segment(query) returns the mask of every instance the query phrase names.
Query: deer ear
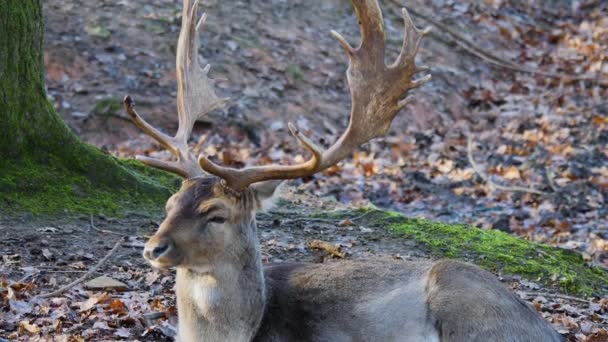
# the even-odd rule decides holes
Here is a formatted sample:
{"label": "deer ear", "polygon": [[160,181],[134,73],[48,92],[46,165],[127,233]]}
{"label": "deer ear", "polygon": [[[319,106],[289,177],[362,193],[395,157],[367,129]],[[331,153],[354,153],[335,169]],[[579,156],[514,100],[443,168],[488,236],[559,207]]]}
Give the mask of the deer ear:
{"label": "deer ear", "polygon": [[283,180],[271,180],[252,184],[250,187],[255,195],[258,202],[258,206],[257,211],[263,212],[269,210],[273,207],[275,202],[278,197],[278,193],[280,192],[280,188],[283,183]]}

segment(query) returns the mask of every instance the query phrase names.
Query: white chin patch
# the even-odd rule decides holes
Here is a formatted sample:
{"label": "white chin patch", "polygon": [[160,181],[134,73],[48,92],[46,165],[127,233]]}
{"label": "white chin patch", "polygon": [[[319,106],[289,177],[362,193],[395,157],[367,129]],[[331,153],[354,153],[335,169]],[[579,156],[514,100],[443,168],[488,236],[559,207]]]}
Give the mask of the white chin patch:
{"label": "white chin patch", "polygon": [[152,267],[159,269],[165,270],[169,268],[171,268],[167,266],[162,264],[155,261],[152,261],[148,260],[148,261]]}

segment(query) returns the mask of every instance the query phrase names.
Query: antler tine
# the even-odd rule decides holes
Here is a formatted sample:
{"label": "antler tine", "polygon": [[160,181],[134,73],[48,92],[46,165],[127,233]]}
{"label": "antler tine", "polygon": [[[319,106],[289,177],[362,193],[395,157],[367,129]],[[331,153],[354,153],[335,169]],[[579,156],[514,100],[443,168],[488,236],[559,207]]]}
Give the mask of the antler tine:
{"label": "antler tine", "polygon": [[229,187],[236,190],[240,190],[246,187],[250,184],[263,181],[277,179],[290,179],[302,177],[313,174],[319,170],[321,165],[323,150],[297,129],[292,123],[288,123],[288,127],[292,135],[306,148],[314,155],[306,162],[295,165],[283,165],[257,166],[245,168],[240,170],[221,166],[213,162],[203,155],[199,156],[199,165],[208,173],[213,174],[225,180]]}
{"label": "antler tine", "polygon": [[186,143],[190,135],[195,122],[199,119],[215,109],[222,107],[227,99],[220,99],[215,93],[211,81],[208,77],[209,64],[203,69],[200,65],[198,56],[199,40],[198,34],[204,25],[206,18],[206,13],[197,21],[199,0],[195,0],[192,5],[192,0],[184,0],[182,26],[178,42],[176,59],[178,87],[177,100],[177,108],[179,120],[179,128],[175,138],[181,142]]}
{"label": "antler tine", "polygon": [[[418,51],[419,46],[422,40],[430,31],[432,27],[427,27],[420,31],[414,24],[406,8],[402,8],[402,15],[404,23],[404,35],[402,48],[399,56],[391,67],[400,67],[415,66],[413,58],[414,59]],[[420,68],[415,72],[420,72],[425,71],[425,68]]]}
{"label": "antler tine", "polygon": [[176,157],[178,161],[170,162],[137,155],[137,159],[151,166],[175,173],[186,178],[190,178],[203,175],[203,171],[188,146],[188,140],[196,121],[213,110],[222,107],[227,99],[221,99],[216,95],[208,76],[209,64],[204,69],[200,67],[198,55],[199,39],[198,35],[206,19],[205,13],[197,22],[199,0],[184,0],[183,7],[182,23],[177,47],[176,60],[176,69],[178,89],[177,93],[178,131],[174,137],[170,137],[156,129],[148,123],[135,111],[133,102],[128,95],[125,99],[125,107],[133,122],[147,134],[151,136]]}
{"label": "antler tine", "polygon": [[175,150],[173,138],[159,131],[151,125],[144,120],[134,108],[134,102],[128,94],[123,101],[126,110],[134,124],[147,134],[153,138],[173,154],[177,154],[177,150]]}
{"label": "antler tine", "polygon": [[361,0],[351,0],[359,23],[361,34],[361,40],[359,48],[357,49],[360,53],[358,57],[366,62],[372,62],[384,66],[385,44],[385,35],[383,17],[381,10],[377,1]]}
{"label": "antler tine", "polygon": [[349,56],[350,60],[347,75],[352,100],[350,121],[346,130],[338,140],[325,151],[322,151],[292,125],[289,126],[291,132],[313,155],[308,161],[295,165],[286,166],[280,165],[258,166],[241,169],[236,169],[219,166],[201,155],[199,162],[204,170],[225,180],[228,186],[234,190],[240,190],[253,183],[269,180],[298,178],[311,175],[335,164],[347,156],[356,147],[376,137],[384,135],[388,130],[397,112],[410,102],[411,98],[406,96],[408,91],[419,86],[430,79],[430,75],[415,81],[411,80],[414,74],[426,70],[415,66],[415,55],[426,30],[419,31],[404,10],[405,30],[404,43],[399,58],[389,67],[384,63],[385,47],[385,35],[382,15],[377,0],[351,0],[361,27],[361,41],[359,47],[354,48],[336,31],[331,32]]}

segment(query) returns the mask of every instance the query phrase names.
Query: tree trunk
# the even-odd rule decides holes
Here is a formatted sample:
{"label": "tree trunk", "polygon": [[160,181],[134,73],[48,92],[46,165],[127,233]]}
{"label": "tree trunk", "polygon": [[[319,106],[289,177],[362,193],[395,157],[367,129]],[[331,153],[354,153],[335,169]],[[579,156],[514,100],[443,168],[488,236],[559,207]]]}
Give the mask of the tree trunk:
{"label": "tree trunk", "polygon": [[145,169],[138,163],[118,160],[81,141],[66,125],[47,99],[44,82],[43,47],[43,22],[41,0],[0,0],[0,214],[27,212],[38,214],[65,212],[117,212],[128,206],[158,206],[168,196],[175,179],[167,174]]}

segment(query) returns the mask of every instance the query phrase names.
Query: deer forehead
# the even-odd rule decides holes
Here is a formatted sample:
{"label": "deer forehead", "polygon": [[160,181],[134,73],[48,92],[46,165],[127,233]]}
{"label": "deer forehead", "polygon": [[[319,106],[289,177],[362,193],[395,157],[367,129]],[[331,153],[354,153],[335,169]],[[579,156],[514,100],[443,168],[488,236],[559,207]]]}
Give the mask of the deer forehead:
{"label": "deer forehead", "polygon": [[196,209],[199,205],[201,203],[207,200],[221,195],[216,189],[214,182],[212,180],[204,179],[198,179],[194,180],[190,179],[184,181],[180,190],[169,198],[166,204],[166,210],[168,212],[175,208],[183,209],[188,208]]}
{"label": "deer forehead", "polygon": [[184,182],[181,189],[168,200],[166,204],[166,210],[169,216],[167,217],[189,217],[193,215],[197,215],[204,217],[212,214],[225,215],[226,218],[235,219],[249,215],[258,206],[257,199],[251,189],[246,189],[239,193],[238,197],[228,192],[216,181],[207,179],[199,179],[197,180],[189,180]]}
{"label": "deer forehead", "polygon": [[197,206],[196,211],[200,214],[204,215],[215,214],[223,214],[228,215],[234,212],[236,208],[236,203],[232,200],[225,196],[223,197],[217,197],[205,200],[200,202]]}

